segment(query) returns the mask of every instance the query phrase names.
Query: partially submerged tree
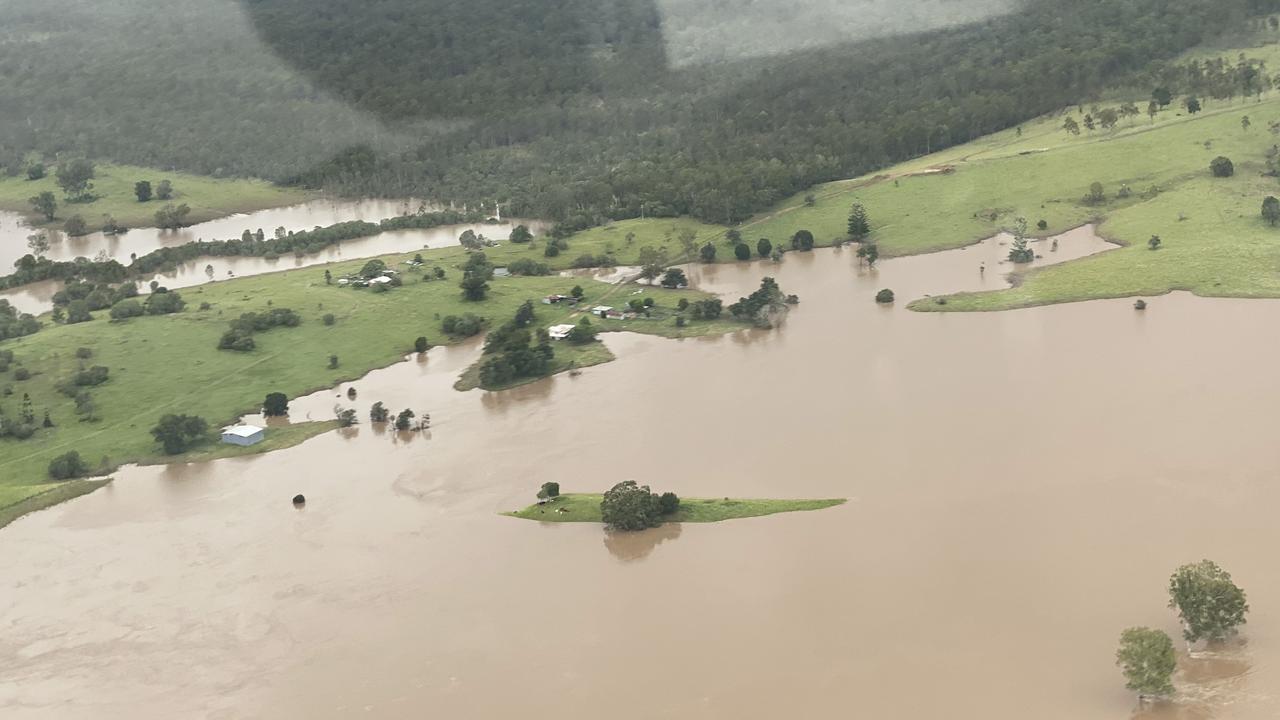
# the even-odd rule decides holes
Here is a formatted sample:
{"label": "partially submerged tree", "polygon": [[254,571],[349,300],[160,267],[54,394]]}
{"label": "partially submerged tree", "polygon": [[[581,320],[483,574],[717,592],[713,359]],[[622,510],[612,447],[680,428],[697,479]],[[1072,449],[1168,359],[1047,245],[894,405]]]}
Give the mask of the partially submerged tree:
{"label": "partially submerged tree", "polygon": [[44,216],[45,220],[50,222],[54,220],[57,207],[57,201],[53,192],[49,191],[43,191],[29,199],[30,203],[37,212]]}
{"label": "partially submerged tree", "polygon": [[267,417],[283,416],[288,415],[288,397],[283,393],[278,392],[268,393],[263,403],[262,410],[263,415]]}
{"label": "partially submerged tree", "polygon": [[1144,627],[1135,627],[1123,630],[1116,656],[1116,664],[1121,667],[1126,679],[1126,687],[1137,692],[1140,698],[1167,695],[1173,692],[1171,678],[1177,664],[1172,641],[1165,632]]}
{"label": "partially submerged tree", "polygon": [[1034,252],[1028,245],[1026,226],[1026,219],[1018,217],[1012,232],[1014,237],[1008,254],[1008,258],[1011,262],[1018,263],[1028,263],[1034,260],[1035,256]]}
{"label": "partially submerged tree", "polygon": [[1177,609],[1184,628],[1183,636],[1190,644],[1204,639],[1211,641],[1221,641],[1236,631],[1237,626],[1246,623],[1245,616],[1249,609],[1244,591],[1233,583],[1230,574],[1211,561],[1203,560],[1197,563],[1182,566],[1170,577],[1169,588],[1170,599],[1169,607]]}

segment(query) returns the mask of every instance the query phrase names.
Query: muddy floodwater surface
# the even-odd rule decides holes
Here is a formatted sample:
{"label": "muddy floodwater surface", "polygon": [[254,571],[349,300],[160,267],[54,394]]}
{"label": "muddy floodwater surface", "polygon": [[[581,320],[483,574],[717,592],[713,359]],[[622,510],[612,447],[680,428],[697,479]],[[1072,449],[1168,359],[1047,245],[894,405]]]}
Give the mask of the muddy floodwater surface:
{"label": "muddy floodwater surface", "polygon": [[[402,434],[364,424],[261,457],[121,471],[107,489],[19,520],[0,532],[0,715],[9,720],[232,718],[828,718],[1059,720],[1146,718],[1258,720],[1280,716],[1280,579],[1272,556],[1280,535],[1274,411],[1280,388],[1270,327],[1280,324],[1280,303],[1163,296],[1138,313],[1127,299],[984,314],[913,314],[905,301],[931,294],[1002,286],[1001,244],[991,241],[968,249],[860,266],[851,249],[788,254],[784,262],[700,267],[693,280],[735,299],[768,274],[803,301],[779,330],[681,342],[626,334],[606,338],[618,361],[502,393],[455,393],[449,386],[478,352],[476,345],[438,349],[357,380],[358,399],[349,403],[345,385],[294,401],[293,419],[330,417],[335,403],[366,410],[373,401],[432,414],[430,432]],[[1138,710],[1113,660],[1119,632],[1136,624],[1178,632],[1164,589],[1174,567],[1206,557],[1216,560],[1248,591],[1252,612],[1239,643],[1179,657],[1176,700]],[[534,524],[496,514],[528,504],[540,483],[555,480],[566,491],[594,492],[629,478],[690,497],[848,497],[848,504],[828,510],[613,536],[595,524]],[[1104,244],[1081,229],[1045,260],[1100,250]],[[885,286],[896,291],[896,306],[872,302]]]}

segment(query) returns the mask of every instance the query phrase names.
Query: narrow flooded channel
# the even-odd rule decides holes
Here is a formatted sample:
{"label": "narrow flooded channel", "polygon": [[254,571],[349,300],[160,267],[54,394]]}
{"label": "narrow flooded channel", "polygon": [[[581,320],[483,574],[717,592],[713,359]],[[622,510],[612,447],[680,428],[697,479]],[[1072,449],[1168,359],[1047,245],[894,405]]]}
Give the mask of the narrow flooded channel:
{"label": "narrow flooded channel", "polygon": [[[784,262],[699,268],[697,282],[736,298],[769,273],[802,301],[781,329],[682,342],[627,334],[607,338],[618,361],[501,393],[455,393],[450,386],[476,348],[440,349],[358,380],[353,404],[342,387],[294,401],[294,418],[330,416],[334,403],[366,410],[373,401],[432,413],[430,433],[379,432],[365,424],[262,457],[121,471],[105,490],[20,520],[0,532],[0,716],[10,719],[564,717],[691,718],[1184,719],[1258,720],[1280,717],[1280,582],[1270,552],[1280,541],[1273,412],[1280,390],[1269,327],[1280,323],[1280,303],[1159,296],[1144,313],[1123,299],[989,314],[925,314],[906,311],[909,298],[1003,284],[1000,245],[995,240],[964,250],[885,261],[870,271],[848,249],[789,254]],[[1240,644],[1190,657],[1180,650],[1177,701],[1138,712],[1114,662],[1115,641],[1125,626],[1148,625],[1178,634],[1164,591],[1174,566],[1213,557],[1248,591],[1252,610]],[[616,536],[590,525],[541,525],[496,514],[528,503],[541,482],[555,480],[567,491],[598,491],[628,477],[683,496],[848,497],[837,509]],[[1062,241],[1057,259],[1100,249],[1104,244],[1080,230]],[[878,306],[872,296],[887,286],[898,304]],[[288,500],[300,491],[309,502],[299,511]]]}
{"label": "narrow flooded channel", "polygon": [[[97,256],[99,252],[128,265],[133,254],[140,255],[162,248],[199,240],[224,240],[238,238],[245,229],[262,229],[269,237],[278,226],[294,232],[354,220],[375,221],[417,211],[421,202],[414,200],[318,200],[294,206],[239,214],[177,230],[142,228],[115,237],[97,233],[73,239],[55,231],[45,231],[53,240],[47,257],[58,260]],[[275,259],[252,256],[204,258],[182,264],[174,271],[150,277],[171,288],[188,287],[213,281],[359,258],[457,244],[460,233],[470,229],[494,239],[506,239],[515,223],[526,223],[536,234],[548,225],[543,221],[518,219],[510,222],[451,225],[421,230],[399,230],[347,241],[313,254],[292,255]],[[5,273],[12,271],[13,262],[29,252],[25,238],[32,232],[17,214],[0,212],[0,265]],[[63,285],[57,281],[44,281],[1,292],[0,296],[22,311],[37,314],[52,309],[52,297]]]}

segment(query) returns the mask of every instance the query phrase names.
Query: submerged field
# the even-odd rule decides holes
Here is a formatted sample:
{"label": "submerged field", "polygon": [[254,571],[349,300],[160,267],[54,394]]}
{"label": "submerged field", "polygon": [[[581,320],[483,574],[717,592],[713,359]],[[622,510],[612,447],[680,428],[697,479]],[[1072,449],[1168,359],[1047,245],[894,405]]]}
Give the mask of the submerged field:
{"label": "submerged field", "polygon": [[[668,522],[704,523],[770,515],[780,513],[820,510],[843,504],[846,499],[739,499],[727,498],[682,498],[678,509],[667,518]],[[602,523],[601,506],[603,494],[563,494],[550,503],[532,505],[522,510],[505,513],[509,516],[546,522],[583,522]]]}
{"label": "submerged field", "polygon": [[[460,343],[440,329],[443,317],[473,313],[486,319],[490,328],[509,320],[525,300],[534,300],[537,327],[563,322],[576,314],[571,308],[537,302],[546,294],[566,294],[577,284],[585,289],[585,307],[619,293],[619,287],[583,278],[551,276],[495,278],[485,301],[465,302],[458,287],[460,250],[426,251],[428,261],[446,267],[447,279],[426,281],[408,272],[403,286],[383,293],[325,285],[323,266],[214,283],[179,291],[188,305],[182,313],[112,322],[103,310],[92,321],[69,325],[49,324],[37,334],[5,342],[16,362],[0,376],[0,410],[16,417],[28,396],[38,424],[46,410],[54,428],[39,428],[31,440],[0,439],[0,508],[50,489],[46,469],[51,459],[72,449],[78,452],[99,473],[126,462],[196,461],[286,447],[333,426],[329,422],[268,429],[268,438],[260,447],[236,448],[208,441],[184,456],[164,457],[148,432],[163,413],[199,414],[215,429],[246,413],[256,413],[265,394],[279,391],[293,398],[393,363],[412,352],[415,337],[426,336],[432,345]],[[744,326],[734,320],[690,320],[682,327],[676,326],[672,313],[679,299],[695,300],[709,296],[689,290],[629,289],[614,302],[651,297],[655,302],[652,319],[595,320],[600,331],[623,330],[677,337],[724,333]],[[229,322],[245,312],[263,312],[272,309],[294,309],[303,319],[298,327],[273,329],[255,334],[256,349],[247,353],[215,349]],[[80,368],[96,364],[109,368],[109,381],[90,390],[98,415],[94,422],[81,422],[72,399],[57,387]],[[600,342],[580,347],[557,343],[553,370],[605,361],[611,357]],[[380,400],[397,410],[395,397],[363,398],[355,407],[365,420],[369,404]],[[358,270],[365,260],[326,266],[336,276]],[[393,266],[410,256],[399,255],[384,258]],[[89,358],[76,357],[78,347],[92,350]],[[31,375],[19,381],[19,367]],[[330,368],[330,356],[336,356],[337,368]]]}
{"label": "submerged field", "polygon": [[[229,215],[302,202],[309,196],[298,189],[281,187],[259,180],[225,179],[126,165],[99,163],[96,169],[92,192],[96,198],[90,202],[68,202],[55,180],[55,166],[49,166],[45,178],[33,181],[22,175],[15,177],[0,177],[0,209],[24,214],[33,225],[60,230],[68,217],[79,214],[94,232],[101,227],[104,215],[109,215],[125,227],[149,227],[155,225],[154,213],[168,202],[188,205],[192,210],[186,221],[193,224]],[[135,182],[143,180],[151,181],[153,189],[165,178],[173,184],[174,194],[170,201],[154,199],[139,203],[134,191]],[[43,191],[52,191],[57,198],[58,205],[54,221],[49,222],[34,213],[29,199]]]}

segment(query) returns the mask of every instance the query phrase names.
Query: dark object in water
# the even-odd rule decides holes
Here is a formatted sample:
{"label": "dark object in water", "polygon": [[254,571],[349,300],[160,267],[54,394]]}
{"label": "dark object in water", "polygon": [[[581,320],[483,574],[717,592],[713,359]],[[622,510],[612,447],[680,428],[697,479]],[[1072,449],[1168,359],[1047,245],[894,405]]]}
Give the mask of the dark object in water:
{"label": "dark object in water", "polygon": [[1138,299],[1134,304],[1134,308],[1137,310],[1145,310],[1148,304],[1142,299]]}
{"label": "dark object in water", "polygon": [[298,494],[293,497],[292,502],[294,506],[299,507],[305,505],[306,501],[304,495]]}

